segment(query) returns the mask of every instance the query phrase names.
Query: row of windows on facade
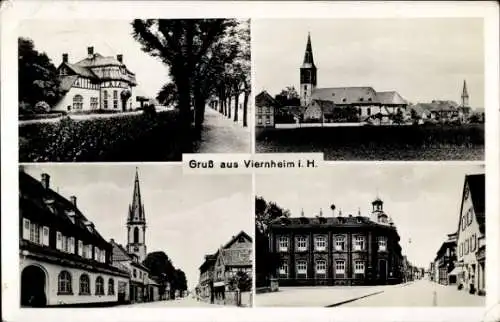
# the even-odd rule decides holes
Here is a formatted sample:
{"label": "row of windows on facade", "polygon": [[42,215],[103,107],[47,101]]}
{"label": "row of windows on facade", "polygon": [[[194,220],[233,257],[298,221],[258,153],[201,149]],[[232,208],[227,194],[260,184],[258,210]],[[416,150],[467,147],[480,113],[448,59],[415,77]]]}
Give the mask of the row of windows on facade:
{"label": "row of windows on facade", "polygon": [[[58,277],[58,294],[63,295],[73,295],[72,281],[72,277],[69,271],[61,271]],[[89,275],[85,274],[80,274],[79,285],[79,295],[91,295],[91,283]],[[95,287],[94,292],[95,295],[105,295],[105,281],[101,276],[97,276],[94,283]],[[108,281],[107,295],[115,295],[115,284],[113,278],[109,278]]]}
{"label": "row of windows on facade", "polygon": [[[270,124],[271,123],[270,116],[268,115],[267,114],[266,119],[265,123],[267,124]],[[258,116],[258,124],[263,124],[263,121],[262,116]]]}
{"label": "row of windows on facade", "polygon": [[[316,276],[322,276],[326,277],[327,264],[326,260],[319,259],[315,261],[315,265],[314,270]],[[297,260],[295,263],[295,275],[300,276],[307,277],[307,260]],[[335,275],[338,276],[345,275],[346,267],[346,260],[336,260],[334,268],[335,268]],[[356,260],[353,265],[355,274],[365,274],[365,262]],[[280,277],[289,277],[289,266],[287,262],[282,262],[279,268],[279,273]]]}
{"label": "row of windows on facade", "polygon": [[[99,262],[106,263],[106,251],[90,244],[85,244],[80,240],[77,241],[77,247],[75,247],[75,237],[67,236],[56,230],[56,249],[66,253],[75,254],[75,253],[79,256],[88,259],[93,259]],[[42,226],[29,220],[30,219],[23,218],[23,239],[24,239],[39,245],[49,247],[50,228],[46,226]]]}
{"label": "row of windows on facade", "polygon": [[[327,236],[314,236],[314,250],[319,251],[327,251]],[[296,251],[308,251],[308,238],[304,236],[295,236],[295,247]],[[287,252],[289,249],[289,237],[285,236],[278,236],[278,250],[282,252]],[[354,236],[353,250],[365,250],[365,236]],[[335,237],[335,250],[341,251],[345,250],[346,246],[346,236],[340,235]],[[377,236],[378,250],[381,251],[387,251],[387,238],[383,236]]]}
{"label": "row of windows on facade", "polygon": [[473,234],[461,242],[459,246],[459,257],[461,257],[474,252],[477,250],[478,246],[477,237],[476,233],[473,233]]}
{"label": "row of windows on facade", "polygon": [[226,274],[224,275],[224,271],[222,270],[217,270],[216,273],[216,278],[217,280],[221,280],[225,277],[227,278],[231,278],[237,274],[239,272],[245,272],[248,274],[252,274],[252,269],[250,268],[234,267],[229,270],[225,272]]}
{"label": "row of windows on facade", "polygon": [[[258,107],[258,113],[261,114],[263,113],[263,107]],[[271,107],[266,107],[266,113],[271,113]]]}
{"label": "row of windows on facade", "polygon": [[[77,94],[73,98],[73,110],[83,110],[84,100],[82,95]],[[90,97],[90,108],[93,109],[98,109],[99,107],[98,97]],[[112,95],[114,96],[112,101],[113,103],[113,108],[116,109],[118,108],[119,101],[117,97],[118,96]],[[103,104],[103,108],[106,109],[108,108],[108,95],[104,95]],[[108,91],[104,91],[105,94]],[[118,91],[114,91],[115,94]]]}

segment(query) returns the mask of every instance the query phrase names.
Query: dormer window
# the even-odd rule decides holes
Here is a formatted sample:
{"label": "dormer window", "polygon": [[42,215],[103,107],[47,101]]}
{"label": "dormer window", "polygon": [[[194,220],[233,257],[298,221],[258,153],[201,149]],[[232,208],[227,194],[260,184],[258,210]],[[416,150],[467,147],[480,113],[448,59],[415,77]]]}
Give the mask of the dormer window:
{"label": "dormer window", "polygon": [[362,97],[358,99],[360,100],[359,101],[363,102],[364,100],[364,98]]}
{"label": "dormer window", "polygon": [[346,102],[346,98],[342,98],[342,102]]}
{"label": "dormer window", "polygon": [[74,211],[67,211],[66,214],[73,224],[75,223],[75,219],[76,215]]}
{"label": "dormer window", "polygon": [[367,99],[369,100],[367,101],[370,101],[371,103],[372,99],[371,97]]}
{"label": "dormer window", "polygon": [[85,224],[86,227],[89,231],[90,232],[92,233],[94,230],[93,223],[89,221],[86,221]]}

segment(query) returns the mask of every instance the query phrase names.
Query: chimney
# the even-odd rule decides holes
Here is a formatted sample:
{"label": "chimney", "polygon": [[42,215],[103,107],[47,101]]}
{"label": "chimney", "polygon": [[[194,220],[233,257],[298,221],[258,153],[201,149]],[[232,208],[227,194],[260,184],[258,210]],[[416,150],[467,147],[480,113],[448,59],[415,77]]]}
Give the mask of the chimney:
{"label": "chimney", "polygon": [[67,53],[63,53],[62,56],[62,62],[64,63],[68,63],[68,55]]}
{"label": "chimney", "polygon": [[88,55],[90,59],[92,59],[94,55],[94,47],[89,47],[87,48],[88,50]]}
{"label": "chimney", "polygon": [[123,63],[123,55],[122,54],[118,54],[117,56],[117,60],[121,63]]}
{"label": "chimney", "polygon": [[49,189],[50,187],[50,176],[46,173],[42,173],[41,176],[41,181],[42,185],[45,189]]}
{"label": "chimney", "polygon": [[77,206],[77,197],[73,195],[74,196],[70,196],[70,200],[74,207],[76,208]]}

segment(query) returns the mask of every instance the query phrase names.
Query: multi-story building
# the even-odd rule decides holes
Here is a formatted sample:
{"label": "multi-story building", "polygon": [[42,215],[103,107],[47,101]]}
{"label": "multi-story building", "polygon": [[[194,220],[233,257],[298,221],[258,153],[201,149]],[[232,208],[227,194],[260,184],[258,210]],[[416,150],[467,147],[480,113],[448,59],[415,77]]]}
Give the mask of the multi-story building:
{"label": "multi-story building", "polygon": [[214,302],[213,281],[214,268],[218,253],[214,254],[209,254],[205,255],[205,260],[199,268],[200,272],[199,282],[197,287],[198,291],[197,295],[199,298],[201,300],[212,303]]}
{"label": "multi-story building", "polygon": [[112,245],[101,236],[92,222],[78,208],[76,195],[67,199],[50,188],[50,175],[43,173],[40,181],[33,178],[21,168],[19,174],[19,203],[20,239],[19,243],[20,253],[21,306],[91,305],[90,306],[115,304],[119,301],[120,285],[129,285],[129,276],[127,272],[112,265]]}
{"label": "multi-story building", "polygon": [[60,87],[65,93],[61,100],[53,107],[53,110],[68,112],[96,111],[100,110],[105,111],[123,111],[132,109],[136,101],[134,96],[133,89],[137,84],[135,78],[135,74],[128,70],[123,61],[123,55],[119,53],[116,57],[105,57],[98,53],[94,53],[94,47],[88,47],[88,56],[85,58],[75,63],[70,63],[68,53],[62,54],[62,62],[57,69],[61,84]]}
{"label": "multi-story building", "polygon": [[402,262],[401,247],[399,243],[400,238],[394,223],[383,210],[383,201],[378,198],[372,202],[373,209],[371,216],[353,215],[343,216],[340,210],[336,215],[335,206],[331,207],[333,213],[331,217],[325,217],[320,209],[320,215],[313,217],[306,217],[302,211],[302,217],[283,217],[272,222],[270,226],[270,252],[279,254],[281,261],[280,266],[276,273],[280,285],[286,286],[301,285],[353,285],[394,284],[402,282]]}
{"label": "multi-story building", "polygon": [[277,108],[277,103],[271,95],[265,91],[260,92],[255,98],[256,114],[255,118],[257,127],[274,127],[275,122],[274,121],[275,108]]}
{"label": "multi-story building", "polygon": [[457,279],[457,283],[470,293],[485,294],[485,248],[486,244],[485,235],[485,174],[476,174],[474,175],[466,175],[464,181],[458,225],[457,238]]}
{"label": "multi-story building", "polygon": [[456,255],[457,233],[448,234],[447,240],[443,242],[437,253],[435,260],[437,264],[438,268],[438,278],[437,282],[440,284],[447,285],[456,284],[455,263],[457,259]]}

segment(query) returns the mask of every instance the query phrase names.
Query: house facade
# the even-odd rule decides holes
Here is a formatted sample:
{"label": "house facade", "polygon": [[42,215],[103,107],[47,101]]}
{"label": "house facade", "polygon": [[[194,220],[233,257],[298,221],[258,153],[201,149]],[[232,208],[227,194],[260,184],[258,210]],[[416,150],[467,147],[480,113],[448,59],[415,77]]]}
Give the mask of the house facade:
{"label": "house facade", "polygon": [[457,283],[463,287],[463,289],[473,294],[485,294],[485,248],[486,244],[485,233],[485,174],[478,174],[476,175],[466,175],[463,188],[461,205],[459,217],[457,236]]}
{"label": "house facade", "polygon": [[274,127],[275,122],[274,117],[275,112],[275,108],[277,108],[277,103],[271,95],[265,91],[259,93],[255,98],[256,112],[255,121],[257,127]]}
{"label": "house facade", "polygon": [[88,47],[88,56],[85,58],[75,63],[70,63],[68,53],[62,54],[62,63],[58,66],[57,71],[60,81],[60,87],[65,93],[62,98],[52,109],[56,111],[63,111],[69,113],[101,111],[124,111],[134,109],[136,104],[134,88],[137,84],[135,74],[131,72],[123,62],[123,55],[119,54],[115,57],[105,57],[98,53],[94,53],[94,47]]}
{"label": "house facade", "polygon": [[199,299],[210,303],[214,303],[214,294],[213,287],[214,287],[213,283],[214,279],[213,278],[215,263],[216,262],[218,253],[214,254],[209,254],[205,255],[205,260],[199,268],[200,272],[199,281],[197,289],[198,290],[197,295]]}
{"label": "house facade", "polygon": [[112,245],[101,236],[92,222],[78,209],[76,196],[67,199],[50,188],[50,175],[43,173],[40,182],[20,169],[19,173],[19,205],[20,239],[19,243],[20,255],[21,306],[35,307],[69,305],[74,306],[87,306],[110,305],[119,303],[119,285],[129,285],[129,276],[127,272],[112,265]]}
{"label": "house facade", "polygon": [[452,233],[454,234],[449,234],[447,240],[443,242],[436,255],[435,262],[437,265],[437,278],[436,282],[443,285],[447,285],[456,284],[457,278],[455,266],[457,259],[456,253],[457,239],[457,233]]}
{"label": "house facade", "polygon": [[274,221],[270,226],[270,252],[278,254],[281,260],[280,268],[275,272],[281,286],[350,285],[396,284],[401,282],[403,275],[402,268],[403,260],[399,243],[400,237],[393,222],[383,210],[383,201],[377,198],[372,204],[373,210],[370,216],[353,215],[343,216],[340,210],[336,215],[333,207],[333,215],[329,217],[324,217],[321,210],[319,215],[315,217],[302,217],[281,218]]}
{"label": "house facade", "polygon": [[[393,116],[400,112],[405,114],[408,103],[395,91],[377,92],[371,87],[345,87],[317,88],[317,68],[314,62],[310,35],[308,35],[306,49],[303,62],[300,68],[300,97],[302,106],[307,107],[304,118],[307,121],[337,121],[337,118],[333,117],[333,111],[336,109],[345,109],[353,111],[346,114],[352,114],[357,116],[357,121],[371,120],[376,124],[390,123]],[[335,107],[322,108],[326,105],[324,102],[328,102]],[[347,113],[345,112],[337,111],[336,114],[342,115]]]}

